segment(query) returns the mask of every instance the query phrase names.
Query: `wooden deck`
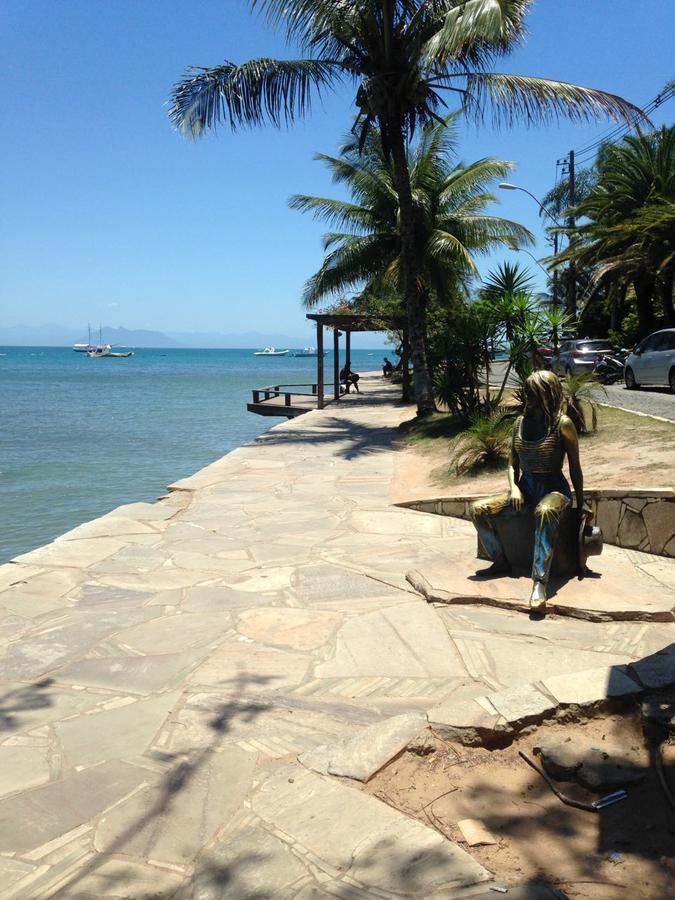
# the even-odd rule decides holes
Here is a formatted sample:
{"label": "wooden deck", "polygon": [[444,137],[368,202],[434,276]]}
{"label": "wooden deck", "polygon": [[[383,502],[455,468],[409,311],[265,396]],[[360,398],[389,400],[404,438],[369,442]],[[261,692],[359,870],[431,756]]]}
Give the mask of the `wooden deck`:
{"label": "wooden deck", "polygon": [[[321,408],[316,384],[279,384],[252,390],[252,401],[247,404],[247,411],[260,415],[293,418],[315,409]],[[327,384],[326,387],[334,387]],[[324,405],[328,401],[324,399]]]}

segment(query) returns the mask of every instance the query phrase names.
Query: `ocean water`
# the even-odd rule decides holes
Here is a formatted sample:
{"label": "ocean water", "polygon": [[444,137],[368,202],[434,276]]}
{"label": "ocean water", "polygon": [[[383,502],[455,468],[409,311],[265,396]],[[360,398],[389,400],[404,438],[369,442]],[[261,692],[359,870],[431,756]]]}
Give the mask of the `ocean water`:
{"label": "ocean water", "polygon": [[[126,502],[155,499],[165,492],[166,485],[199,469],[285,419],[260,417],[245,411],[253,388],[280,383],[315,381],[316,359],[254,357],[252,350],[140,349],[129,359],[91,359],[68,348],[0,347],[0,563],[45,543],[78,524],[101,515]],[[384,353],[380,350],[352,350],[352,367],[356,372],[379,369]],[[332,353],[327,354],[326,367],[332,372]]]}

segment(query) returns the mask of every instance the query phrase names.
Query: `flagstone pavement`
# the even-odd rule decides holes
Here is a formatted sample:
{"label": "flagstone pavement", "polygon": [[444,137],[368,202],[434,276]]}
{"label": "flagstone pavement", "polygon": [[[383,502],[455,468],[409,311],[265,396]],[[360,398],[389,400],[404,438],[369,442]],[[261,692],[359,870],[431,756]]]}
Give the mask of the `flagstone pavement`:
{"label": "flagstone pavement", "polygon": [[[0,898],[174,897],[178,898],[464,896],[482,895],[492,876],[456,844],[360,791],[356,782],[318,773],[298,760],[396,715],[423,723],[426,711],[452,698],[469,699],[552,676],[631,662],[673,643],[673,621],[587,621],[554,616],[536,623],[519,610],[464,604],[430,605],[405,581],[408,570],[432,570],[476,556],[471,523],[397,508],[391,504],[394,428],[413,411],[395,402],[394,390],[364,378],[364,394],[273,428],[266,435],[177,484],[160,502],[127,504],[0,568]],[[665,596],[672,588],[673,565],[663,559],[612,549],[604,568],[619,563],[643,592]],[[602,578],[584,583],[586,591],[602,592]]]}

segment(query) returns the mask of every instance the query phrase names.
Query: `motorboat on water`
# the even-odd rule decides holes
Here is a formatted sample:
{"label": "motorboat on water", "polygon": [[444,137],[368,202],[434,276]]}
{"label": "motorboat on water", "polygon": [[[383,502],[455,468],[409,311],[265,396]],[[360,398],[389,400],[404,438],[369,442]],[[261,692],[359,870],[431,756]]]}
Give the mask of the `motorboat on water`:
{"label": "motorboat on water", "polygon": [[276,357],[289,355],[289,350],[277,350],[273,347],[266,347],[261,351],[255,351],[253,356],[272,356]]}
{"label": "motorboat on water", "polygon": [[[293,354],[295,358],[304,358],[317,357],[318,355],[316,348],[312,347],[305,347],[302,351],[298,351]],[[323,355],[326,355],[327,351],[323,351]]]}
{"label": "motorboat on water", "polygon": [[127,358],[135,355],[133,351],[117,352],[112,350],[111,345],[106,345],[101,347],[97,347],[87,352],[88,358]]}

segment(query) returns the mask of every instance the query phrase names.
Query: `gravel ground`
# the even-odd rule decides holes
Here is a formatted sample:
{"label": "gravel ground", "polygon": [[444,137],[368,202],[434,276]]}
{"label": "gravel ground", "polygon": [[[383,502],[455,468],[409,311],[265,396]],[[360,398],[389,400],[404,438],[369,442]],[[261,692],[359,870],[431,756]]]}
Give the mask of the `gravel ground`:
{"label": "gravel ground", "polygon": [[634,391],[630,391],[620,384],[606,386],[607,396],[603,401],[610,405],[634,411],[665,418],[675,421],[675,394],[670,393],[669,388],[650,388],[644,387]]}

